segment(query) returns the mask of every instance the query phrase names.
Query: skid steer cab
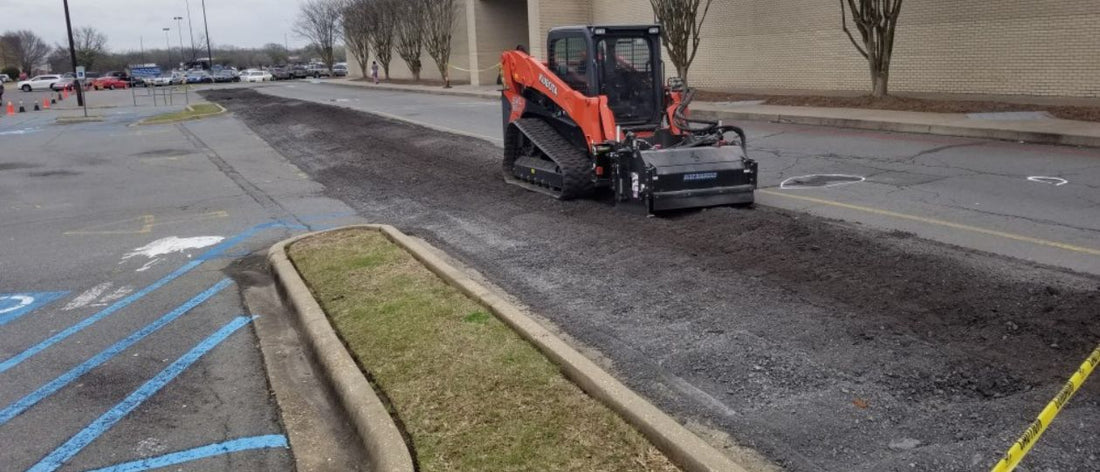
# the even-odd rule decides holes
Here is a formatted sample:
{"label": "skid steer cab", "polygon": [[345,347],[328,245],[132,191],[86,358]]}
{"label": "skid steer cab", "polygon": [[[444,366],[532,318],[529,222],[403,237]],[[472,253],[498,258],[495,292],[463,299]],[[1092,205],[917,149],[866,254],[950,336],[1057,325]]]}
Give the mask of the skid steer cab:
{"label": "skid steer cab", "polygon": [[617,205],[631,206],[652,213],[670,210],[728,205],[752,205],[757,184],[757,163],[747,157],[745,133],[738,127],[688,118],[688,106],[695,92],[685,89],[678,78],[663,82],[659,25],[635,26],[579,26],[555,28],[549,32],[546,50],[548,61],[542,62],[520,50],[502,53],[504,149],[503,170],[506,181],[562,200],[588,197],[600,189],[610,189]]}

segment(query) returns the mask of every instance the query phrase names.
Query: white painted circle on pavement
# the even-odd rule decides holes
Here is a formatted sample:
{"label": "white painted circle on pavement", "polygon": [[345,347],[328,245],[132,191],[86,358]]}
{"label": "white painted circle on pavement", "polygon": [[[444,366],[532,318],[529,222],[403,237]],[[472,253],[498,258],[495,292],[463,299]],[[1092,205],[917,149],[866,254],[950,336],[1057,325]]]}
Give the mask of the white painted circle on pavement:
{"label": "white painted circle on pavement", "polygon": [[784,180],[779,187],[781,189],[799,189],[826,188],[847,185],[864,182],[866,178],[862,176],[843,174],[813,174],[793,177]]}
{"label": "white painted circle on pavement", "polygon": [[1068,184],[1068,180],[1059,177],[1037,176],[1030,176],[1026,180],[1033,182],[1048,184],[1056,186],[1060,186]]}

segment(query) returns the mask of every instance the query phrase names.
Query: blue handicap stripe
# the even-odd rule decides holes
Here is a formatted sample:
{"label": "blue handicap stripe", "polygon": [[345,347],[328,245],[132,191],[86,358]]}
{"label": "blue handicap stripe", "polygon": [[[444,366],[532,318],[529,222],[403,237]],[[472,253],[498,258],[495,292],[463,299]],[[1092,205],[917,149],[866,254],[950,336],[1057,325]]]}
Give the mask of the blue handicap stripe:
{"label": "blue handicap stripe", "polygon": [[70,292],[65,291],[59,292],[32,292],[10,293],[0,293],[0,327],[23,316],[62,297]]}
{"label": "blue handicap stripe", "polygon": [[221,455],[250,450],[289,447],[285,435],[265,435],[237,439],[181,451],[160,456],[133,461],[92,470],[87,472],[141,472]]}
{"label": "blue handicap stripe", "polygon": [[153,283],[135,292],[77,323],[57,333],[12,357],[0,362],[0,374],[11,369],[55,344],[75,334],[137,301],[161,287],[186,274],[208,260],[216,259],[229,249],[260,232],[273,228],[300,229],[307,229],[301,225],[289,224],[282,221],[275,221],[257,225],[216,245],[201,255]]}
{"label": "blue handicap stripe", "polygon": [[172,322],[215,295],[231,284],[231,280],[227,278],[222,280],[156,320],[104,350],[29,394],[6,407],[0,411],[0,427],[44,399],[55,393],[81,376],[106,362],[151,334]]}
{"label": "blue handicap stripe", "polygon": [[196,362],[204,355],[213,349],[239,329],[251,322],[252,318],[248,316],[241,316],[234,319],[197,345],[113,407],[29,469],[28,472],[51,472],[56,470],[116,424]]}

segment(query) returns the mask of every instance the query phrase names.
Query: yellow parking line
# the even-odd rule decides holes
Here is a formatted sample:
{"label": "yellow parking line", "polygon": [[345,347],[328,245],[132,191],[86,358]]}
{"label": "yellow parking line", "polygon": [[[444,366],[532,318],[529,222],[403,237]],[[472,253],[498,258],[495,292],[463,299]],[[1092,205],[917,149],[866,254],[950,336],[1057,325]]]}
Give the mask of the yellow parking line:
{"label": "yellow parking line", "polygon": [[811,197],[766,190],[758,190],[759,193],[831,206],[918,222],[976,233],[1048,247],[1056,248],[1079,253],[1100,256],[1100,249],[1091,248],[999,231],[936,219],[912,215],[874,208]]}

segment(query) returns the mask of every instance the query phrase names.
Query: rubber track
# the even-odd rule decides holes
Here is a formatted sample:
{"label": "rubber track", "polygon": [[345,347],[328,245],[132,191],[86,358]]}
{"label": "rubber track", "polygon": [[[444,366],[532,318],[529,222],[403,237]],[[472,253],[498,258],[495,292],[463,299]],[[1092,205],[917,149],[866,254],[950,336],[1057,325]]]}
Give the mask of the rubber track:
{"label": "rubber track", "polygon": [[[563,188],[556,198],[566,200],[586,197],[593,192],[594,188],[592,161],[585,151],[578,149],[547,123],[537,118],[525,118],[516,121],[514,125],[560,168],[562,174]],[[512,176],[511,165],[518,156],[515,139],[506,139],[505,160],[505,168],[506,178]]]}

